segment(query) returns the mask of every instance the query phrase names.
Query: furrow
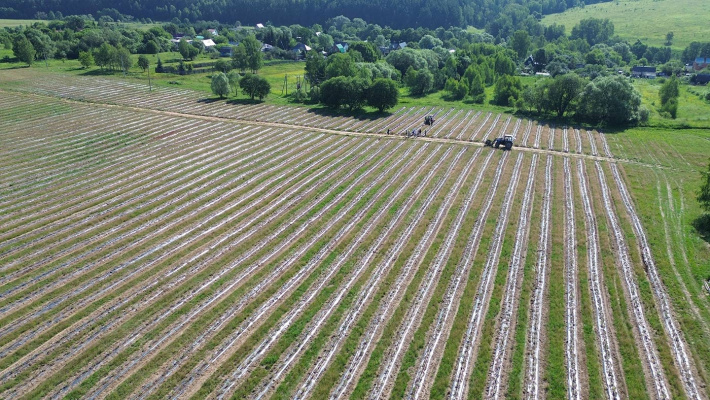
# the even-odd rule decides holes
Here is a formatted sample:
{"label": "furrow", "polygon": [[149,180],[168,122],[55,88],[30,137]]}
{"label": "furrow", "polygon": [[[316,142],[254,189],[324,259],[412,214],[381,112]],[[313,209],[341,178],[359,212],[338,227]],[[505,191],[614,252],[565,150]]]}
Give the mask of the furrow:
{"label": "furrow", "polygon": [[499,318],[499,325],[496,344],[488,374],[488,381],[486,389],[486,397],[497,399],[505,395],[501,392],[503,383],[505,366],[510,357],[510,348],[509,343],[511,332],[511,325],[514,330],[514,314],[518,304],[518,286],[522,278],[520,274],[525,258],[525,251],[527,247],[529,235],[529,224],[532,208],[531,199],[534,186],[534,181],[538,158],[538,154],[533,154],[528,179],[523,197],[518,225],[518,229],[516,233],[513,252],[509,266],[507,282],[502,307],[502,311]]}
{"label": "furrow", "polygon": [[632,222],[632,226],[641,252],[643,262],[649,278],[656,302],[659,307],[666,334],[669,338],[670,346],[678,369],[682,379],[685,392],[688,397],[696,399],[705,398],[698,387],[698,380],[695,375],[693,363],[686,350],[687,346],[673,313],[668,296],[652,255],[645,230],[641,223],[626,186],[621,177],[616,164],[610,164],[614,180],[621,195],[623,203]]}
{"label": "furrow", "polygon": [[[541,214],[540,233],[537,253],[538,257],[535,267],[536,276],[533,296],[531,300],[528,335],[527,335],[525,387],[524,397],[529,400],[537,400],[542,396],[541,389],[542,384],[540,374],[543,364],[541,357],[541,348],[543,344],[543,323],[545,294],[547,289],[547,276],[550,266],[549,255],[551,243],[551,229],[550,225],[553,185],[553,156],[548,155],[546,164],[543,202]],[[572,182],[565,182],[571,197],[571,187],[567,184]]]}
{"label": "furrow", "polygon": [[590,280],[590,289],[595,317],[595,327],[601,359],[603,378],[606,394],[609,399],[619,399],[621,395],[617,376],[618,376],[614,353],[615,346],[611,323],[608,318],[611,314],[605,299],[602,277],[599,240],[596,220],[593,209],[583,161],[579,159],[577,165],[577,172],[580,193],[584,209],[585,223],[587,235],[587,262]]}
{"label": "furrow", "polygon": [[506,191],[497,222],[491,241],[486,262],[483,268],[472,310],[464,337],[458,353],[449,393],[451,398],[462,399],[467,396],[469,379],[476,356],[478,343],[484,317],[489,305],[489,299],[493,289],[494,279],[498,265],[503,240],[507,226],[508,216],[519,179],[519,173],[524,154],[520,153],[513,168],[511,181]]}

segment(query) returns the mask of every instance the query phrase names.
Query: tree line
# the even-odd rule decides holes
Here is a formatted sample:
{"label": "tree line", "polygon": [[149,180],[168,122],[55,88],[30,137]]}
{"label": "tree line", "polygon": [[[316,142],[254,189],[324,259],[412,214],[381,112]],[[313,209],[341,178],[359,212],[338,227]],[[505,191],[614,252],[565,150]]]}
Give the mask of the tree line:
{"label": "tree line", "polygon": [[134,18],[166,21],[176,18],[182,21],[214,20],[231,24],[238,20],[251,25],[268,21],[278,24],[288,24],[295,21],[310,25],[341,15],[361,18],[380,25],[401,28],[415,26],[434,28],[440,26],[464,26],[471,25],[481,28],[488,27],[496,31],[511,25],[518,27],[530,17],[534,19],[546,14],[561,12],[568,8],[600,2],[600,0],[447,0],[390,0],[377,2],[354,0],[307,0],[296,2],[285,0],[169,0],[144,0],[139,2],[130,0],[55,0],[48,2],[44,0],[23,0],[0,7],[0,18],[22,18],[49,17],[50,11],[52,15],[83,14],[105,17],[113,20]]}

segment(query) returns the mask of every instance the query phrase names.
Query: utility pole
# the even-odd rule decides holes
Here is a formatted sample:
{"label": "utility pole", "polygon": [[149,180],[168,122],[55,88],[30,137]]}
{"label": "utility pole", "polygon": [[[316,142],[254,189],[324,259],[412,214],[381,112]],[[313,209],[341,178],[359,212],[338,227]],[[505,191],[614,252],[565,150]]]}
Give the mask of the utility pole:
{"label": "utility pole", "polygon": [[152,87],[150,75],[150,64],[148,64],[148,74],[149,88],[149,92],[152,92]]}

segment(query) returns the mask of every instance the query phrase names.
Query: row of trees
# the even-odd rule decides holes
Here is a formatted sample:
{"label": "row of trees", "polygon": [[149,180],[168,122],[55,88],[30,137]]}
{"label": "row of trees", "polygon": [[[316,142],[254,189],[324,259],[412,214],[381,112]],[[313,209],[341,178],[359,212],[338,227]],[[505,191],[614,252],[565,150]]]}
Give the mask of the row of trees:
{"label": "row of trees", "polygon": [[455,0],[421,0],[415,4],[400,0],[384,2],[364,2],[356,0],[337,0],[325,2],[313,0],[295,2],[284,0],[224,0],[217,2],[209,0],[173,0],[168,4],[162,0],[144,0],[139,2],[130,0],[55,0],[49,4],[43,0],[25,0],[0,7],[0,18],[34,18],[38,12],[47,13],[50,6],[52,14],[87,14],[100,15],[107,21],[135,18],[148,18],[165,21],[173,19],[196,21],[201,20],[217,20],[223,23],[231,23],[238,20],[252,24],[263,22],[265,16],[278,23],[286,23],[296,20],[311,24],[344,14],[365,19],[383,25],[396,27],[423,26],[427,27],[472,25],[481,28],[488,26],[491,30],[504,31],[537,21],[541,15],[563,11],[568,8],[599,2],[598,0],[469,0],[462,2]]}
{"label": "row of trees", "polygon": [[211,77],[211,89],[213,93],[221,98],[224,98],[230,95],[233,87],[236,95],[238,88],[241,88],[243,93],[248,96],[253,100],[256,98],[262,100],[270,93],[271,87],[269,83],[265,78],[255,74],[248,73],[241,77],[235,70],[228,73],[218,72]]}

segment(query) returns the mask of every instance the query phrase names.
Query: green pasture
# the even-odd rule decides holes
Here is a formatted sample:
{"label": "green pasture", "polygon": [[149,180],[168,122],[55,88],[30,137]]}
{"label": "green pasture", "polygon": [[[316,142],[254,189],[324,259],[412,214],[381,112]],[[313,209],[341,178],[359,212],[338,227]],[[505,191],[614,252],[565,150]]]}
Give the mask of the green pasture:
{"label": "green pasture", "polygon": [[565,25],[567,34],[581,19],[592,18],[605,18],[614,23],[616,34],[630,42],[634,42],[638,39],[647,44],[655,46],[663,46],[668,32],[674,32],[674,38],[671,46],[673,50],[682,51],[691,41],[703,41],[710,37],[710,25],[707,18],[710,13],[710,3],[706,0],[616,0],[607,2],[570,9],[562,13],[545,16],[541,22],[545,25],[550,25],[554,23]]}

